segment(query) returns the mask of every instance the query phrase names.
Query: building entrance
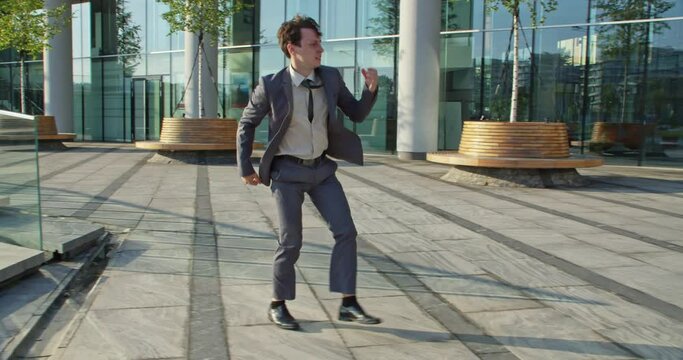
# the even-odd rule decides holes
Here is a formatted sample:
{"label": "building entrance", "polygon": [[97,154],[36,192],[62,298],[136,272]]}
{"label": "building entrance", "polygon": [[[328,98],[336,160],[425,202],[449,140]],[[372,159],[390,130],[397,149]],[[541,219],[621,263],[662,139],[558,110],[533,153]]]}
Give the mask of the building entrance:
{"label": "building entrance", "polygon": [[164,101],[164,95],[163,76],[154,77],[132,78],[131,85],[131,116],[130,133],[126,135],[126,141],[130,141],[159,140],[161,125],[161,121],[164,115],[163,107]]}

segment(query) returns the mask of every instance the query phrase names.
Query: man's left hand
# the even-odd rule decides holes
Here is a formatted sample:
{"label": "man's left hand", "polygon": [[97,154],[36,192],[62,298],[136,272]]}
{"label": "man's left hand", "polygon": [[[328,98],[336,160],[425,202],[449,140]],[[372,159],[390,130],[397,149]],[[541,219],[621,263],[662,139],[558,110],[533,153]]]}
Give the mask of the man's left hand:
{"label": "man's left hand", "polygon": [[365,79],[365,83],[369,90],[374,93],[376,90],[378,86],[378,74],[376,69],[374,68],[370,68],[366,69],[364,68],[360,70],[362,74]]}

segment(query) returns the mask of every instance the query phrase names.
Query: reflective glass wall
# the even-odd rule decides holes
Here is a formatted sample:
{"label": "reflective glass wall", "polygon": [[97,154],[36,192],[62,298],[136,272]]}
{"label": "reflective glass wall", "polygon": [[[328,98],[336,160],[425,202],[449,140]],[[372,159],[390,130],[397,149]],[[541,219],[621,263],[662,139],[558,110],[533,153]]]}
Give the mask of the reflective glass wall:
{"label": "reflective glass wall", "polygon": [[[520,121],[566,122],[576,152],[594,151],[626,164],[683,165],[683,104],[683,41],[683,0],[559,0],[557,10],[546,14],[538,11],[538,26],[532,27],[531,11],[521,8],[519,115]],[[128,142],[143,135],[154,140],[158,135],[160,119],[165,116],[182,116],[181,101],[184,87],[184,35],[168,33],[168,26],[160,16],[168,9],[162,2],[154,0],[74,0],[73,40],[74,50],[74,124],[80,140]],[[251,0],[253,6],[227,20],[232,32],[230,38],[220,40],[218,68],[216,72],[219,114],[238,119],[259,77],[282,69],[288,63],[277,44],[276,33],[281,23],[298,13],[318,18],[323,34],[324,64],[339,68],[350,90],[359,96],[363,84],[360,67],[378,67],[381,83],[378,101],[364,124],[346,124],[362,138],[366,151],[393,152],[396,140],[396,88],[401,80],[397,70],[398,0]],[[508,120],[512,79],[511,16],[504,9],[488,10],[485,0],[441,0],[441,41],[440,108],[438,142],[440,149],[457,149],[463,120],[482,119]],[[16,53],[0,52],[0,108],[18,110],[19,74]],[[31,113],[42,113],[42,61],[36,58],[30,62],[26,76]],[[261,142],[267,137],[265,126],[256,133]]]}
{"label": "reflective glass wall", "polygon": [[[518,114],[520,121],[566,122],[570,133],[574,153],[593,151],[604,156],[609,163],[683,166],[683,118],[680,106],[683,102],[683,43],[679,40],[683,34],[683,0],[648,1],[644,0],[560,0],[555,11],[545,14],[539,11],[536,27],[531,26],[532,20],[528,9],[521,10],[520,67]],[[456,150],[462,120],[486,119],[508,121],[512,79],[511,16],[503,9],[492,11],[486,8],[485,0],[442,0],[442,42],[441,113],[439,121],[439,148]]]}
{"label": "reflective glass wall", "polygon": [[37,145],[36,123],[34,117],[0,110],[0,242],[34,249],[42,251],[42,243]]}

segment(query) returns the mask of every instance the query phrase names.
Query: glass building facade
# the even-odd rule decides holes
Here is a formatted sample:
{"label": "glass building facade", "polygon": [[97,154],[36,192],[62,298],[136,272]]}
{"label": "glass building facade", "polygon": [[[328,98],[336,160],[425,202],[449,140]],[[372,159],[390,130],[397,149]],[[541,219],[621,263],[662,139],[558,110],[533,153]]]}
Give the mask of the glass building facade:
{"label": "glass building facade", "polygon": [[[575,152],[586,152],[596,123],[633,125],[619,127],[620,137],[634,131],[637,141],[617,140],[624,145],[593,148],[619,163],[683,166],[683,41],[683,0],[559,0],[557,10],[546,14],[539,11],[536,28],[532,26],[531,12],[524,8],[521,14],[519,120],[526,121],[566,122]],[[129,142],[135,139],[158,139],[161,117],[181,116],[184,85],[184,34],[171,34],[162,16],[168,6],[157,0],[73,0],[74,129],[81,141]],[[399,18],[399,4],[398,0],[250,0],[251,6],[228,20],[232,30],[230,37],[219,42],[219,61],[215,76],[218,92],[218,114],[238,119],[259,76],[278,71],[288,63],[274,36],[280,24],[300,12],[318,19],[323,32],[324,64],[339,68],[350,90],[359,96],[363,84],[360,67],[376,67],[380,75],[379,100],[364,123],[347,125],[361,137],[367,152],[394,152],[396,147],[397,110]],[[485,0],[442,0],[441,30],[441,70],[438,149],[457,149],[463,121],[483,119],[508,120],[512,79],[511,16],[503,9],[492,11]],[[0,109],[19,109],[19,65],[13,51],[0,52]],[[26,74],[30,113],[42,113],[42,64],[39,59],[29,62]],[[262,127],[256,140],[265,141],[267,128]]]}

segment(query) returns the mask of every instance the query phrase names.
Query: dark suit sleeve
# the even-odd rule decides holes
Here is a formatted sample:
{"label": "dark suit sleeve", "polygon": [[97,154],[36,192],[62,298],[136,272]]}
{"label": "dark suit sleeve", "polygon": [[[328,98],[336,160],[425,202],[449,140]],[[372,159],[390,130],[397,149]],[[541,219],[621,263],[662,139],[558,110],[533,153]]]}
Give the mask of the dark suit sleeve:
{"label": "dark suit sleeve", "polygon": [[237,157],[238,167],[240,171],[240,176],[247,176],[256,173],[250,159],[253,149],[253,144],[255,136],[255,130],[259,125],[265,116],[269,113],[270,107],[264,78],[261,78],[259,83],[252,93],[248,104],[245,109],[239,122],[237,133]]}
{"label": "dark suit sleeve", "polygon": [[350,119],[355,122],[362,122],[370,112],[376,100],[378,89],[376,89],[374,93],[370,92],[366,85],[363,86],[363,92],[360,100],[356,100],[352,93],[347,88],[341,75],[338,71],[334,71],[339,80],[338,84],[339,84],[337,105],[344,113]]}

